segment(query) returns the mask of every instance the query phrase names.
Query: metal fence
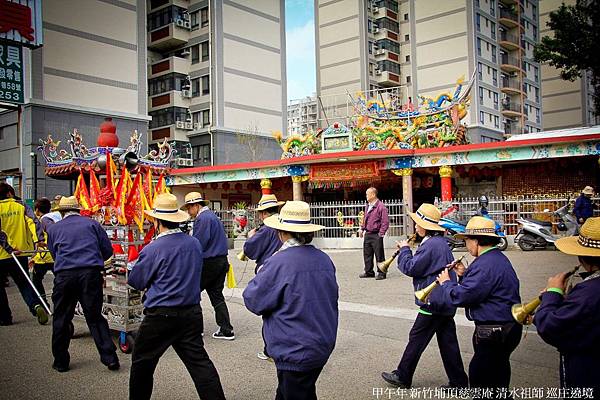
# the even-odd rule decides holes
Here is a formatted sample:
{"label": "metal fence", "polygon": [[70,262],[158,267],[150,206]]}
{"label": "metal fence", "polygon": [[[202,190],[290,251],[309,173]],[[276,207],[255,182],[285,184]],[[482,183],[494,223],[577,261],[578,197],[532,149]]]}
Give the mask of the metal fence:
{"label": "metal fence", "polygon": [[[518,227],[517,218],[531,218],[558,223],[553,212],[564,205],[569,200],[571,204],[571,211],[576,198],[558,197],[523,197],[517,198],[501,197],[489,198],[488,212],[493,219],[503,224],[503,229],[507,235],[516,235]],[[311,218],[313,223],[326,227],[317,233],[314,237],[329,238],[345,238],[358,237],[358,231],[363,217],[366,201],[344,201],[340,202],[327,202],[311,203]],[[413,224],[406,212],[402,199],[382,200],[388,210],[390,226],[388,232],[388,236],[401,236],[407,234],[407,223]],[[452,200],[451,204],[457,207],[457,211],[449,216],[453,219],[465,221],[475,215],[478,207],[478,198],[461,198]],[[216,213],[223,222],[228,236],[233,237],[234,217],[233,210],[217,210]],[[256,211],[252,208],[247,210],[248,223],[249,229],[256,227],[260,222]],[[595,216],[600,216],[600,209],[594,211]],[[595,203],[600,202],[600,198],[592,198]]]}

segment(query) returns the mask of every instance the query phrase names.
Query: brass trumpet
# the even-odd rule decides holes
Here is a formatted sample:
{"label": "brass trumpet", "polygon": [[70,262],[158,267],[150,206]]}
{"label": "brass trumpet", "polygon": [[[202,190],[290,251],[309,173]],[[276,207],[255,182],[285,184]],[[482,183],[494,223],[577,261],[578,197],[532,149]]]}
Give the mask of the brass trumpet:
{"label": "brass trumpet", "polygon": [[[431,284],[424,288],[416,291],[414,295],[420,301],[424,303],[425,303],[427,299],[433,290],[438,284],[437,280],[431,283]],[[466,254],[462,255],[459,259],[454,261],[448,269],[450,270],[454,268],[457,264],[463,260],[466,255]]]}
{"label": "brass trumpet", "polygon": [[237,258],[241,261],[247,261],[249,260],[247,256],[245,255],[243,250],[237,254]]}
{"label": "brass trumpet", "polygon": [[[511,311],[513,317],[515,321],[523,325],[530,325],[532,322],[532,318],[530,318],[535,312],[541,303],[541,295],[529,302],[522,304],[516,304],[512,306]],[[575,274],[580,267],[580,264],[568,272],[566,276],[567,281],[573,274]]]}
{"label": "brass trumpet", "polygon": [[[394,252],[392,256],[377,265],[378,269],[384,274],[387,274],[389,268],[392,263],[399,254],[400,253],[400,249],[398,249],[398,250]],[[408,242],[411,243],[415,240],[417,235],[413,234],[408,238]]]}

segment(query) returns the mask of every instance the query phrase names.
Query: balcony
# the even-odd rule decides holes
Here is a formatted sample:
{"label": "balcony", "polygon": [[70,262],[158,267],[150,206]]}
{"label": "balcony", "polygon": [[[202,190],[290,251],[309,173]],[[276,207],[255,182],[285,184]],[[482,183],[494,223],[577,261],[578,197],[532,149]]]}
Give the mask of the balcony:
{"label": "balcony", "polygon": [[391,19],[397,22],[398,20],[398,14],[392,10],[388,8],[384,7],[374,6],[373,5],[372,10],[374,17],[378,19],[386,17]]}
{"label": "balcony", "polygon": [[517,58],[506,54],[501,54],[500,61],[500,66],[503,71],[508,72],[523,72],[522,67],[521,69],[521,64]]}
{"label": "balcony", "polygon": [[498,40],[499,45],[509,50],[516,50],[520,49],[520,41],[518,36],[514,34],[507,33],[506,31],[500,31],[500,34]]}
{"label": "balcony", "polygon": [[374,74],[375,79],[379,85],[386,87],[394,87],[400,85],[400,75],[387,71],[383,71],[376,69]]}
{"label": "balcony", "polygon": [[177,57],[173,56],[168,58],[163,59],[148,66],[148,79],[150,79],[168,73],[178,73],[188,75],[190,67],[190,61],[185,58]]}
{"label": "balcony", "polygon": [[511,94],[516,94],[520,95],[523,94],[522,88],[521,84],[519,80],[515,78],[502,78],[500,87],[502,92],[504,93]]}
{"label": "balcony", "polygon": [[376,60],[379,61],[388,60],[393,61],[397,63],[399,62],[399,57],[397,54],[386,49],[378,49],[373,51],[373,53]]}
{"label": "balcony", "polygon": [[169,24],[154,30],[148,33],[148,47],[149,49],[162,52],[177,48],[182,46],[188,42],[190,37],[190,32],[188,28],[182,25],[178,22]]}
{"label": "balcony", "polygon": [[510,28],[514,28],[519,26],[519,21],[517,16],[515,13],[505,9],[500,9],[500,12],[498,18],[498,22],[503,25]]}
{"label": "balcony", "polygon": [[390,30],[384,28],[374,27],[372,33],[375,36],[376,40],[379,40],[387,38],[396,41],[398,41],[398,34]]}
{"label": "balcony", "polygon": [[191,94],[190,90],[184,91],[179,91],[174,90],[163,93],[149,97],[149,111],[157,111],[155,110],[171,107],[189,108],[190,104]]}
{"label": "balcony", "polygon": [[503,115],[509,117],[519,117],[523,115],[521,105],[517,103],[509,103],[505,104],[502,104],[501,108],[502,112]]}

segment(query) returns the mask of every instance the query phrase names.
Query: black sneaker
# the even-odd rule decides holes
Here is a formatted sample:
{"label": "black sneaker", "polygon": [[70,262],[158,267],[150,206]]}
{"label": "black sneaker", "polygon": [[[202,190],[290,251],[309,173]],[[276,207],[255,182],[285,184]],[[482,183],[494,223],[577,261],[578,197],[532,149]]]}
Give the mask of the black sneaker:
{"label": "black sneaker", "polygon": [[116,371],[120,369],[120,365],[119,361],[117,361],[112,363],[111,363],[107,365],[107,368],[112,371]]}
{"label": "black sneaker", "polygon": [[69,367],[67,366],[61,366],[53,363],[52,366],[53,369],[61,373],[63,373],[69,371]]}
{"label": "black sneaker", "polygon": [[378,273],[375,279],[378,280],[382,280],[386,279],[386,274],[382,273]]}
{"label": "black sneaker", "polygon": [[409,389],[410,385],[405,383],[400,380],[398,376],[394,373],[382,372],[381,377],[388,383],[397,387],[401,389]]}
{"label": "black sneaker", "polygon": [[230,341],[235,339],[235,336],[233,331],[227,334],[224,333],[219,329],[217,332],[213,333],[212,337],[216,339],[227,340],[229,340]]}
{"label": "black sneaker", "polygon": [[359,278],[373,278],[375,277],[375,273],[373,272],[364,272],[359,275]]}

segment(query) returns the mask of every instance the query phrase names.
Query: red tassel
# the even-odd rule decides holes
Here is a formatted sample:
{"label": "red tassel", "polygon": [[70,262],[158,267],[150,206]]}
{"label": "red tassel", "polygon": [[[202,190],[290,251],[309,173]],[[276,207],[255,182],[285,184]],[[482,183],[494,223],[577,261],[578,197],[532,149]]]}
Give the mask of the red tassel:
{"label": "red tassel", "polygon": [[143,244],[139,245],[138,250],[139,251],[141,251],[145,245],[147,245],[151,241],[153,236],[154,236],[155,231],[154,226],[151,226],[147,233],[146,234],[143,240]]}
{"label": "red tassel", "polygon": [[130,229],[128,235],[129,246],[128,247],[128,262],[131,262],[135,260],[139,257],[139,254],[137,248],[133,243],[134,242],[133,233]]}
{"label": "red tassel", "polygon": [[124,251],[121,245],[122,244],[115,243],[117,244],[112,244],[113,252],[114,255],[123,254],[124,254]]}

